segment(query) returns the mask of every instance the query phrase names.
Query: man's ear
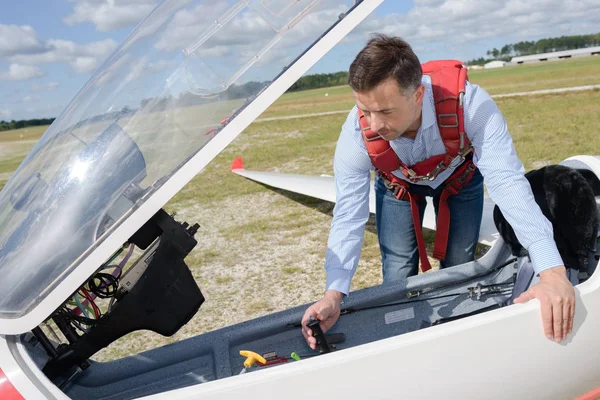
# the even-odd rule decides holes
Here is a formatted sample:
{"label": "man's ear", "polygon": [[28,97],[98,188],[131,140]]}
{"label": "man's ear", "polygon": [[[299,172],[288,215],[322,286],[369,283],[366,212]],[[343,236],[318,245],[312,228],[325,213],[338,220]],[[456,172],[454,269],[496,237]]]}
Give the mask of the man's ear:
{"label": "man's ear", "polygon": [[422,84],[416,88],[414,95],[415,96],[415,104],[419,106],[422,106],[423,100],[424,98],[425,86]]}

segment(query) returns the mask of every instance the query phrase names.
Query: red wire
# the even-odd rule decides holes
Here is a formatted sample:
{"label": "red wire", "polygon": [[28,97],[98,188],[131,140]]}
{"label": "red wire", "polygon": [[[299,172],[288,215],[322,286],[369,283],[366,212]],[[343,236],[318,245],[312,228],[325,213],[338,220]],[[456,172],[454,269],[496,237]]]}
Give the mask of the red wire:
{"label": "red wire", "polygon": [[88,300],[92,306],[94,311],[95,317],[97,320],[100,316],[100,311],[99,309],[91,297],[90,293],[84,288],[81,289],[84,295]]}

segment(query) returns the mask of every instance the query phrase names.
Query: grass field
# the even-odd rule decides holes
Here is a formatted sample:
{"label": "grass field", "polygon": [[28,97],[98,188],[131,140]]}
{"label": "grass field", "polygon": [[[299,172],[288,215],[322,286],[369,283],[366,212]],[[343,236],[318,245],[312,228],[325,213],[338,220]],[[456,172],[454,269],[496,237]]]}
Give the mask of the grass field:
{"label": "grass field", "polygon": [[[333,155],[341,124],[347,117],[343,114],[325,116],[262,122],[255,122],[166,205],[168,212],[176,211],[178,220],[202,225],[196,236],[199,243],[186,260],[207,300],[195,317],[173,337],[167,338],[148,332],[133,333],[113,344],[95,357],[100,360],[112,359],[276,311],[316,300],[323,293],[325,277],[323,263],[332,209],[332,204],[271,190],[230,173],[230,163],[236,156],[243,156],[247,169],[313,174],[331,174]],[[528,170],[556,162],[575,154],[600,154],[600,143],[598,139],[600,90],[500,99],[496,101],[505,116],[519,155]],[[471,79],[493,94],[600,83],[600,57],[470,72]],[[259,117],[264,118],[350,109],[353,103],[349,88],[338,87],[286,94]],[[0,133],[0,179],[6,180],[44,130],[40,128]],[[352,285],[353,290],[381,283],[380,257],[373,221],[369,222],[358,270]]]}

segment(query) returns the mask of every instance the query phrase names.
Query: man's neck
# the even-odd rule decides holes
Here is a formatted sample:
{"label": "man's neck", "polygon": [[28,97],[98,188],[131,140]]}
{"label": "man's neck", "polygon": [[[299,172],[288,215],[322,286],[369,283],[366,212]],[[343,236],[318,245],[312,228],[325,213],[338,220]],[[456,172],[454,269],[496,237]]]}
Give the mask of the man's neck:
{"label": "man's neck", "polygon": [[421,125],[422,119],[422,108],[419,113],[419,117],[413,122],[403,134],[402,136],[409,139],[415,139],[417,135],[419,129]]}

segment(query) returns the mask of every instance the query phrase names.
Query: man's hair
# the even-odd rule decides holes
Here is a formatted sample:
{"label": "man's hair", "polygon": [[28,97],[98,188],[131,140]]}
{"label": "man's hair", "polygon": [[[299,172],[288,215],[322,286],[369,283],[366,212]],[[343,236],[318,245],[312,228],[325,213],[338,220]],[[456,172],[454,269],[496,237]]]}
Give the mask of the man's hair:
{"label": "man's hair", "polygon": [[422,68],[419,60],[408,43],[398,37],[393,37],[382,34],[376,34],[358,54],[349,69],[348,85],[356,92],[363,92],[371,90],[389,78],[393,78],[404,92],[414,90],[421,84]]}

